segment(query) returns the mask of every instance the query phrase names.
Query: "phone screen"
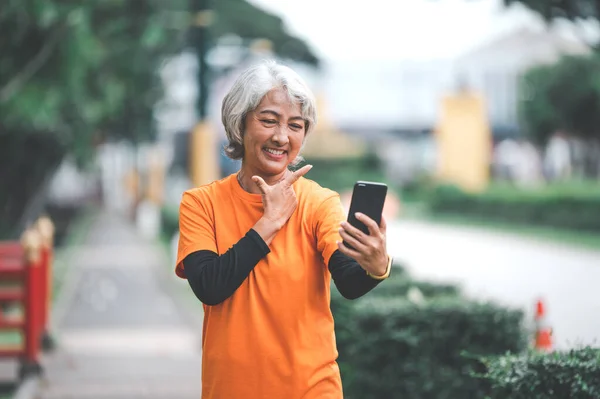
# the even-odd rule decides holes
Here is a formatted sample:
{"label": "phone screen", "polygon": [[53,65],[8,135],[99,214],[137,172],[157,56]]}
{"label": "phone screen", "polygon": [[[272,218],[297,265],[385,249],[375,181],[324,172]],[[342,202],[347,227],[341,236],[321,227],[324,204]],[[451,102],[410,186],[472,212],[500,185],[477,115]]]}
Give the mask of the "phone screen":
{"label": "phone screen", "polygon": [[[366,225],[355,218],[355,213],[358,212],[365,214],[372,219],[379,225],[381,221],[382,214],[387,193],[387,185],[382,183],[358,181],[354,187],[348,217],[348,222],[366,234],[370,234]],[[345,243],[349,248],[349,245]]]}

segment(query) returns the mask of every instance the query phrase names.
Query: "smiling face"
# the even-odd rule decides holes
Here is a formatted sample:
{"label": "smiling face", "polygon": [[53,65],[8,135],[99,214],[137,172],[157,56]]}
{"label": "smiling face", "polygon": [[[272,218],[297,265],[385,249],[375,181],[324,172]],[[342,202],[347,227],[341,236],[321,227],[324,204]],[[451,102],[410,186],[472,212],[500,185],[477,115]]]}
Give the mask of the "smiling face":
{"label": "smiling face", "polygon": [[243,140],[244,144],[244,165],[251,174],[257,174],[269,179],[282,177],[285,173],[289,164],[296,158],[302,146],[306,130],[306,123],[302,117],[300,104],[291,102],[285,90],[281,88],[277,88],[270,91],[265,95],[255,110],[247,114],[245,120],[245,128]]}

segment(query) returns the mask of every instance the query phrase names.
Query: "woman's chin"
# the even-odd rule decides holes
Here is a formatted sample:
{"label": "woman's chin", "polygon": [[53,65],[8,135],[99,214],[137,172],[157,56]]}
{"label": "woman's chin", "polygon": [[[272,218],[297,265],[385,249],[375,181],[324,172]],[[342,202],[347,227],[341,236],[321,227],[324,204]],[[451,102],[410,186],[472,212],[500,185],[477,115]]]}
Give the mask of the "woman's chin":
{"label": "woman's chin", "polygon": [[279,160],[265,159],[261,159],[261,169],[267,173],[271,175],[275,175],[284,172],[287,168],[289,164],[287,156]]}

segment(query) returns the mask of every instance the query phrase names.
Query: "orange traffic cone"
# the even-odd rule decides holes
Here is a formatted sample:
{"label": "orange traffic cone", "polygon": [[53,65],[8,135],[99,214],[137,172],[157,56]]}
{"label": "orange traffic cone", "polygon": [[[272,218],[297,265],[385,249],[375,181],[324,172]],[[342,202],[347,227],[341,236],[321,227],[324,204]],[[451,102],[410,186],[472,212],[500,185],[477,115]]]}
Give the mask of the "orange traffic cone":
{"label": "orange traffic cone", "polygon": [[546,316],[546,311],[545,306],[542,300],[538,300],[536,305],[535,324],[536,328],[535,335],[535,349],[541,351],[548,352],[552,351],[552,330],[547,321]]}

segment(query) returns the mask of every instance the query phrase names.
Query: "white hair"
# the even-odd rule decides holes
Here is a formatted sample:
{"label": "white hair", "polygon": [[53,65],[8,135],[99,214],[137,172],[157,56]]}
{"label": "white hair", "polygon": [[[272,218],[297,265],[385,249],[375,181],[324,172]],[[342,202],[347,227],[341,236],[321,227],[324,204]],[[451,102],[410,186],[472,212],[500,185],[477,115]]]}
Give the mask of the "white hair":
{"label": "white hair", "polygon": [[[244,152],[243,140],[245,119],[248,113],[255,110],[266,94],[273,89],[281,88],[287,91],[290,101],[301,105],[301,115],[305,122],[305,139],[317,123],[316,108],[316,102],[312,92],[302,78],[290,68],[271,60],[267,60],[246,69],[236,80],[222,102],[222,122],[224,126],[228,142],[224,149],[226,155],[230,158],[235,160],[243,158]],[[294,163],[301,161],[300,157]]]}

